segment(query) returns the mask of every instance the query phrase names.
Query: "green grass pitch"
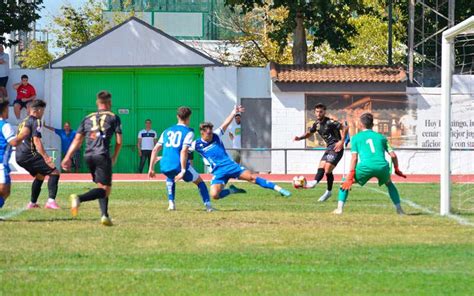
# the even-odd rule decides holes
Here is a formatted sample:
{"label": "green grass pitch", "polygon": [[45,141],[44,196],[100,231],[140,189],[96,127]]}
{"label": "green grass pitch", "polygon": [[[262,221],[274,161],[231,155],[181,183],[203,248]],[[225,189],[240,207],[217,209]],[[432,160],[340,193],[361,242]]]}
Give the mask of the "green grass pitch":
{"label": "green grass pitch", "polygon": [[[324,183],[312,190],[293,190],[293,197],[288,199],[253,185],[239,183],[249,193],[231,196],[213,204],[220,211],[205,213],[195,186],[182,183],[177,184],[177,212],[168,212],[164,183],[116,183],[111,197],[110,212],[115,224],[112,228],[99,225],[99,211],[97,201],[82,204],[78,219],[70,219],[67,196],[72,193],[80,193],[92,187],[93,183],[61,183],[58,202],[65,209],[58,211],[41,209],[14,213],[28,203],[30,183],[13,183],[13,194],[0,212],[0,216],[12,216],[6,221],[0,222],[0,295],[117,295],[121,294],[148,295],[389,295],[472,295],[474,288],[474,226],[459,224],[456,220],[429,214],[404,204],[406,216],[396,215],[388,197],[378,191],[377,185],[369,184],[366,189],[354,185],[343,217],[330,214],[337,204],[335,196],[325,203],[318,203],[317,199],[325,188]],[[439,187],[433,184],[399,184],[400,195],[436,213],[438,205]],[[44,204],[48,190],[44,187],[39,203]],[[462,217],[474,224],[474,216],[467,214]]]}

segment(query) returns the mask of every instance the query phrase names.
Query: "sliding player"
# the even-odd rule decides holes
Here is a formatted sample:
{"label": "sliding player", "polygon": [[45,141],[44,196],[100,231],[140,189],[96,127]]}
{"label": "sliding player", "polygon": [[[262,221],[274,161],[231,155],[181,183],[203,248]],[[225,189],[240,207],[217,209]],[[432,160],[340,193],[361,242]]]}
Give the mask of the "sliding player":
{"label": "sliding player", "polygon": [[[192,112],[190,108],[186,107],[179,107],[177,113],[178,124],[170,127],[163,132],[160,137],[152,152],[148,175],[151,178],[155,177],[154,165],[160,159],[160,171],[167,177],[166,181],[169,205],[168,210],[176,210],[175,201],[175,182],[182,179],[186,182],[192,182],[197,185],[204,204],[208,213],[213,211],[210,201],[209,193],[205,183],[196,171],[190,164],[188,160],[189,147],[191,146],[194,136],[194,132],[189,126]],[[157,159],[157,153],[163,148],[162,158]]]}
{"label": "sliding player", "polygon": [[356,182],[363,186],[373,177],[378,179],[379,186],[386,184],[390,198],[395,206],[398,214],[404,214],[400,204],[400,199],[399,194],[395,186],[390,179],[390,169],[389,164],[385,159],[385,152],[389,153],[395,168],[395,174],[404,178],[407,177],[398,169],[398,160],[396,155],[390,146],[386,137],[372,130],[373,124],[373,115],[369,113],[363,113],[360,118],[360,124],[362,131],[351,138],[352,146],[351,150],[352,154],[350,169],[347,179],[342,185],[339,191],[339,197],[338,206],[334,213],[339,214],[343,214],[343,208],[349,194],[349,191],[353,183]]}
{"label": "sliding player", "polygon": [[49,176],[48,185],[49,196],[44,208],[56,210],[60,208],[55,201],[58,189],[58,184],[60,177],[60,172],[55,166],[53,159],[47,153],[44,148],[42,141],[42,124],[41,120],[44,114],[46,103],[42,100],[34,100],[30,105],[29,114],[21,123],[18,128],[17,135],[25,133],[27,135],[20,145],[17,146],[16,153],[16,160],[18,164],[30,173],[34,178],[31,191],[31,199],[27,207],[29,209],[39,208],[37,201],[40,194],[42,185],[46,176]]}
{"label": "sliding player", "polygon": [[317,104],[314,109],[314,112],[316,117],[316,121],[310,129],[310,130],[300,137],[296,136],[293,141],[299,141],[307,138],[316,132],[321,136],[326,143],[327,147],[320,161],[318,170],[314,181],[309,181],[305,188],[313,188],[321,181],[325,173],[327,181],[327,191],[320,197],[318,201],[323,202],[330,198],[332,194],[332,189],[334,180],[333,171],[343,156],[344,150],[344,141],[348,132],[348,127],[343,125],[339,122],[326,117],[326,106],[322,104]]}
{"label": "sliding player", "polygon": [[213,124],[209,122],[200,123],[200,132],[201,138],[194,141],[191,148],[203,156],[210,165],[212,170],[213,177],[211,181],[211,195],[213,199],[221,199],[230,194],[237,193],[245,193],[245,190],[236,187],[231,185],[228,190],[224,188],[230,178],[233,178],[255,183],[264,188],[275,190],[283,196],[287,197],[292,196],[290,192],[273,183],[261,178],[242,167],[232,160],[227,153],[223,143],[220,137],[224,135],[226,130],[234,118],[235,114],[244,112],[244,108],[240,106],[236,106],[218,129],[213,130]]}
{"label": "sliding player", "polygon": [[20,144],[27,134],[25,132],[15,137],[15,132],[11,125],[7,121],[9,110],[9,101],[4,101],[0,103],[0,208],[2,208],[6,200],[10,196],[11,183],[9,162],[12,150],[12,146],[16,146]]}
{"label": "sliding player", "polygon": [[[80,195],[73,194],[70,196],[71,204],[71,213],[73,217],[77,216],[79,208],[81,203],[98,199],[101,212],[101,224],[105,226],[112,226],[112,222],[109,216],[108,209],[108,204],[112,186],[112,167],[116,162],[122,146],[122,130],[120,118],[111,111],[111,94],[106,91],[102,91],[97,94],[96,106],[98,110],[86,116],[82,121],[78,129],[75,137],[71,145],[62,162],[62,166],[66,171],[70,170],[72,161],[71,160],[75,153],[81,146],[85,137],[86,141],[86,149],[84,155],[85,160],[88,166],[94,182],[98,187]],[[112,158],[110,155],[110,143],[114,133],[116,138],[115,150]]]}

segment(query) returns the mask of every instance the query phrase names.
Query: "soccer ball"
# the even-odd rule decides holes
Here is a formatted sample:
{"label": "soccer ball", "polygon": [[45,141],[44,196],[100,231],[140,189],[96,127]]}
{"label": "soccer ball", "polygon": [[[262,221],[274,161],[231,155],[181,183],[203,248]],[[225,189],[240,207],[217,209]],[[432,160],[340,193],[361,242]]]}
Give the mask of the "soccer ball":
{"label": "soccer ball", "polygon": [[305,187],[307,182],[305,177],[303,176],[295,176],[293,179],[293,184],[294,188],[303,188]]}

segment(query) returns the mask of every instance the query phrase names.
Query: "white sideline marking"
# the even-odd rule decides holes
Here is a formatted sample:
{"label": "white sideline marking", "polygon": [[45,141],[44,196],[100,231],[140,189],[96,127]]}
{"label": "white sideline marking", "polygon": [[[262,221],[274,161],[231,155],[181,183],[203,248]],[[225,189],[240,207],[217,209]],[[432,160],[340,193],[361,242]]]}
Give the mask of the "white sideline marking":
{"label": "white sideline marking", "polygon": [[[192,268],[188,269],[182,268],[168,268],[164,267],[148,268],[89,268],[79,267],[49,268],[31,267],[23,267],[0,269],[0,273],[21,272],[98,272],[119,272],[142,273],[167,273],[171,272],[210,273],[245,273],[252,272],[256,273],[275,272],[288,272],[288,271],[309,273],[333,272],[340,271],[342,270],[337,268],[321,269],[308,267],[308,268],[273,268],[269,267],[241,268]],[[343,269],[342,272],[377,274],[393,273],[396,274],[416,273],[433,274],[450,274],[473,275],[472,273],[461,270],[453,270],[435,269],[423,268],[393,269],[387,268],[389,269]]]}
{"label": "white sideline marking", "polygon": [[28,209],[24,208],[21,208],[16,210],[15,210],[6,214],[2,216],[0,216],[0,220],[7,220],[11,218],[15,217],[19,215]]}
{"label": "white sideline marking", "polygon": [[[431,210],[431,209],[424,207],[408,199],[404,198],[400,198],[401,201],[414,208],[422,211],[428,214],[436,216],[442,216],[436,212]],[[445,216],[457,222],[461,225],[468,226],[474,226],[474,223],[464,218],[457,215],[451,214]],[[388,193],[376,188],[366,187],[364,187],[364,188],[389,196],[389,194]]]}

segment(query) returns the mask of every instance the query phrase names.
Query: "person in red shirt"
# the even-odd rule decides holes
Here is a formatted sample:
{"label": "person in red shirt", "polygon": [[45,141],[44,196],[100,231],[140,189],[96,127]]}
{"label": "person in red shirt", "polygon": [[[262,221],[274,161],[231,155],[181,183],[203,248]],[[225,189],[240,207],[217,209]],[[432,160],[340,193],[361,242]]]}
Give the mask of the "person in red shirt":
{"label": "person in red shirt", "polygon": [[26,108],[26,110],[28,106],[36,97],[36,93],[35,89],[32,85],[28,83],[28,76],[26,75],[22,75],[21,78],[21,83],[17,83],[13,85],[13,87],[17,92],[17,97],[14,103],[14,112],[17,119],[21,119],[20,118],[21,109]]}

